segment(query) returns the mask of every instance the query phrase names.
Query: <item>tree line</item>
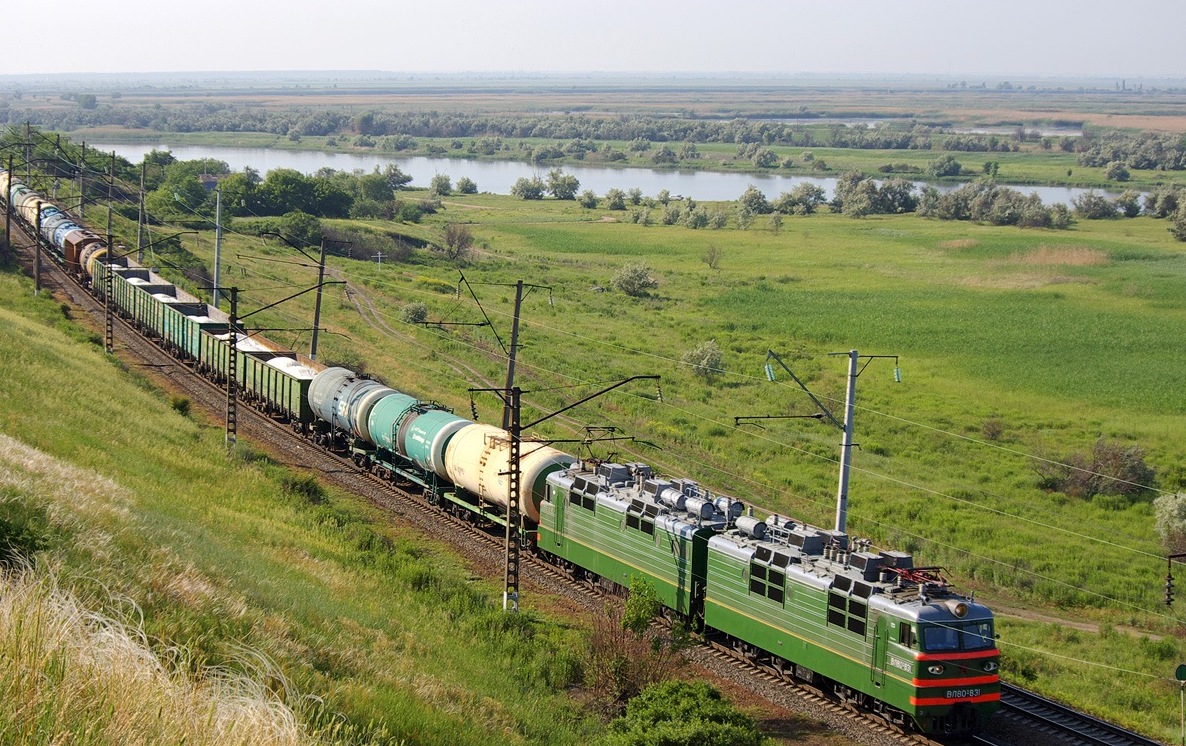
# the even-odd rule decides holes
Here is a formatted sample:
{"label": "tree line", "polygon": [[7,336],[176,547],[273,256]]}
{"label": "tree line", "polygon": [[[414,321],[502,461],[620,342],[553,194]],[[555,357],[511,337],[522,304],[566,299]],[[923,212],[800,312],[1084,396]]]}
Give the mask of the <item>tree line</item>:
{"label": "tree line", "polygon": [[[33,124],[59,130],[73,130],[85,127],[112,126],[173,132],[259,132],[298,138],[303,136],[348,137],[352,145],[379,147],[378,138],[401,138],[385,144],[399,150],[416,146],[409,138],[485,138],[620,141],[658,143],[722,143],[863,149],[895,149],[1003,152],[1019,149],[1020,143],[1037,136],[1021,127],[1013,134],[955,134],[947,126],[906,119],[877,123],[872,126],[823,125],[770,119],[669,117],[629,114],[606,116],[577,113],[525,115],[498,115],[456,112],[397,112],[374,110],[359,112],[302,107],[274,110],[215,101],[156,108],[105,101],[91,108],[44,109],[19,106],[10,101],[0,101],[0,123]],[[1043,146],[1074,150],[1076,138],[1041,138]]]}

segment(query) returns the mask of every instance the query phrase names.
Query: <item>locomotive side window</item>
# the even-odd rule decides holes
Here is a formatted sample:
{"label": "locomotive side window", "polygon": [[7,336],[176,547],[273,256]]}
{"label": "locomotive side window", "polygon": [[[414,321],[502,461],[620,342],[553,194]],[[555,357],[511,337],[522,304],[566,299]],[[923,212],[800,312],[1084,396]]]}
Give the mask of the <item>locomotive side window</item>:
{"label": "locomotive side window", "polygon": [[749,588],[751,593],[765,597],[777,603],[785,603],[785,575],[783,571],[754,561],[750,565],[750,579]]}
{"label": "locomotive side window", "polygon": [[[858,635],[865,636],[867,629],[867,618],[868,610],[866,602],[856,597],[849,597],[834,590],[829,593],[828,602],[827,623],[843,628]],[[839,588],[842,584],[834,582],[834,588]],[[845,589],[852,586],[848,583],[844,583]]]}
{"label": "locomotive side window", "polygon": [[588,510],[594,510],[596,502],[595,496],[581,493],[574,490],[569,494],[569,501],[573,504]]}
{"label": "locomotive side window", "polygon": [[916,640],[913,627],[909,624],[904,622],[900,624],[898,643],[906,647],[914,647],[916,643]]}

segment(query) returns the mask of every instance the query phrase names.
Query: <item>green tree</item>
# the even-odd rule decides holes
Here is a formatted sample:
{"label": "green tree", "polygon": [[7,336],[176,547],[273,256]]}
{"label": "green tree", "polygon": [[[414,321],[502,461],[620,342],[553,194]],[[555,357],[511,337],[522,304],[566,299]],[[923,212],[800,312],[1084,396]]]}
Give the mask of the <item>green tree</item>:
{"label": "green tree", "polygon": [[258,210],[258,197],[256,193],[258,182],[258,174],[253,174],[246,172],[236,172],[222,178],[219,182],[218,187],[221,193],[222,209],[232,215],[249,215]]}
{"label": "green tree", "polygon": [[605,193],[606,208],[612,210],[626,210],[626,200],[625,193],[620,189],[612,188]]}
{"label": "green tree", "polygon": [[1141,196],[1139,192],[1131,189],[1125,191],[1115,199],[1115,206],[1125,218],[1134,218],[1140,215],[1141,211]]}
{"label": "green tree", "polygon": [[269,172],[257,190],[261,203],[261,208],[265,214],[280,215],[296,210],[312,213],[317,211],[313,180],[293,169],[279,168]]}
{"label": "green tree", "polygon": [[758,150],[753,159],[754,166],[761,168],[777,168],[780,163],[778,155],[771,148],[763,148]]}
{"label": "green tree", "polygon": [[280,233],[287,239],[299,247],[319,247],[323,235],[321,223],[315,216],[299,211],[292,211],[281,217],[280,224]]}
{"label": "green tree", "polygon": [[747,210],[754,215],[771,213],[772,209],[765,195],[753,185],[751,183],[738,200],[739,207]]}
{"label": "green tree", "polygon": [[1115,218],[1117,214],[1117,208],[1107,197],[1091,189],[1072,200],[1075,212],[1080,217],[1086,219],[1102,219]]}
{"label": "green tree", "polygon": [[408,185],[412,180],[411,176],[403,172],[394,164],[388,164],[383,168],[382,173],[389,183],[394,191],[401,189]]}
{"label": "green tree", "polygon": [[950,154],[945,154],[930,161],[927,166],[927,172],[934,177],[958,176],[962,170],[961,164]]}
{"label": "green tree", "polygon": [[394,199],[394,191],[388,179],[376,168],[375,172],[358,177],[357,182],[361,196],[367,199],[382,202]]}
{"label": "green tree", "polygon": [[1186,204],[1183,204],[1173,213],[1169,230],[1174,237],[1180,241],[1186,241]]}
{"label": "green tree", "polygon": [[1111,181],[1128,181],[1130,177],[1130,173],[1126,165],[1121,161],[1112,161],[1107,164],[1104,177]]}
{"label": "green tree", "polygon": [[545,188],[543,181],[538,177],[534,177],[530,179],[521,176],[514,184],[511,190],[511,194],[525,200],[538,200],[543,199]]}
{"label": "green tree", "polygon": [[574,200],[579,190],[580,183],[576,176],[564,173],[562,169],[557,168],[550,171],[547,180],[547,191],[555,198],[561,200]]}
{"label": "green tree", "polygon": [[448,196],[452,194],[453,188],[451,180],[449,176],[445,174],[435,174],[430,181],[430,192],[439,196]]}
{"label": "green tree", "polygon": [[468,177],[463,176],[458,179],[456,183],[456,191],[460,194],[466,195],[478,193],[478,188],[475,182]]}
{"label": "green tree", "polygon": [[669,144],[665,143],[653,152],[650,159],[653,164],[660,165],[672,165],[678,162],[678,156],[674,149]]}
{"label": "green tree", "polygon": [[584,190],[579,196],[578,201],[581,206],[587,209],[595,209],[598,203],[598,199],[595,193],[591,190]]}

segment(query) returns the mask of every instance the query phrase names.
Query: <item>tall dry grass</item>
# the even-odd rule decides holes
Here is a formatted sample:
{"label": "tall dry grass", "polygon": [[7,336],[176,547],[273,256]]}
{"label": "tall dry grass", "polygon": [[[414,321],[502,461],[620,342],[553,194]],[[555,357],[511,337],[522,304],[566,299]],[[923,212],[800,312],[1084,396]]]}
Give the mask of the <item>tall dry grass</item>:
{"label": "tall dry grass", "polygon": [[310,743],[294,712],[256,679],[210,670],[197,679],[170,669],[152,652],[142,631],[84,608],[71,594],[58,587],[52,577],[27,571],[9,574],[0,581],[0,735],[5,743],[72,744],[182,744],[219,746]]}
{"label": "tall dry grass", "polygon": [[[293,701],[282,678],[266,659],[245,649],[238,652],[240,668],[252,672],[250,676],[205,668],[197,677],[186,673],[187,650],[166,650],[170,664],[157,657],[139,625],[122,622],[93,610],[58,583],[51,568],[60,558],[40,554],[13,572],[0,572],[0,742],[23,744],[299,744],[313,742],[285,700]],[[129,511],[131,496],[121,485],[92,471],[73,466],[6,435],[0,434],[0,501],[15,500],[44,510],[50,524],[67,531],[74,547],[100,563],[112,560],[114,537],[134,524]],[[201,576],[176,569],[160,586],[192,595]],[[112,607],[131,604],[130,598],[110,598]],[[264,687],[264,681],[282,692],[283,696]],[[127,618],[141,619],[136,609]]]}

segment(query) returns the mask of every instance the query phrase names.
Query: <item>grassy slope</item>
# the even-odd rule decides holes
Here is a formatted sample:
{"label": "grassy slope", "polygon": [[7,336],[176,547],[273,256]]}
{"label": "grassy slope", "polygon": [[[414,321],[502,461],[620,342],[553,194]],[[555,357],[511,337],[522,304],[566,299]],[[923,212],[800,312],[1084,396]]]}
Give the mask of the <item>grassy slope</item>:
{"label": "grassy slope", "polygon": [[[811,411],[811,404],[785,377],[772,387],[760,372],[767,348],[779,350],[811,387],[838,407],[844,392],[843,363],[824,354],[854,348],[866,353],[901,355],[904,383],[895,385],[886,361],[875,361],[861,378],[849,530],[946,566],[959,581],[998,601],[1061,607],[1110,627],[1135,623],[1162,635],[1179,628],[1161,604],[1162,561],[1149,503],[1077,499],[1041,492],[1027,454],[1084,452],[1100,437],[1141,446],[1167,489],[1182,484],[1184,390],[1175,383],[1186,363],[1186,302],[1180,290],[1186,255],[1158,220],[1080,222],[1072,231],[1035,231],[930,221],[908,216],[857,220],[827,215],[789,219],[777,236],[761,223],[753,231],[701,231],[617,222],[625,216],[549,202],[531,203],[484,195],[449,199],[444,213],[410,230],[424,237],[449,220],[470,223],[481,244],[480,259],[465,271],[472,281],[509,284],[520,278],[551,287],[552,305],[539,291],[526,301],[520,376],[529,400],[545,411],[593,390],[555,388],[643,373],[662,373],[663,402],[649,386],[635,385],[576,412],[582,422],[615,425],[658,444],[662,450],[618,444],[618,458],[637,458],[822,525],[832,521],[836,434],[814,424],[772,424],[765,430],[733,429],[733,415]],[[399,267],[333,259],[351,282],[374,298],[394,331],[380,332],[363,323],[343,296],[332,292],[324,320],[343,336],[322,336],[324,357],[365,361],[392,384],[468,411],[465,388],[501,376],[494,337],[484,328],[418,329],[398,323],[399,308],[408,302],[427,302],[432,319],[479,320],[471,301],[454,297],[457,270],[422,254]],[[1035,623],[1005,620],[1003,640],[1017,679],[1081,702],[1112,689],[1119,667],[1132,700],[1096,702],[1101,712],[1157,733],[1172,702],[1172,685],[1147,686],[1144,676],[1165,677],[1186,646],[1086,634],[1072,642]],[[599,292],[622,264],[641,260],[653,267],[662,285],[649,300]],[[682,353],[709,338],[721,344],[728,373],[712,383],[696,379],[677,363]],[[505,337],[513,297],[506,287],[476,286],[488,312]],[[246,262],[254,287],[302,279],[285,265]],[[710,243],[726,252],[719,272],[700,260]],[[297,303],[275,318],[291,324],[311,313]],[[982,433],[990,419],[1004,425],[999,439],[990,442]],[[477,400],[482,417],[493,417],[496,404]],[[541,430],[572,435],[552,422]],[[259,242],[233,237],[246,248]]]}
{"label": "grassy slope", "polygon": [[[577,668],[571,652],[580,646],[571,630],[528,613],[510,620],[493,604],[497,594],[444,552],[406,538],[349,495],[323,495],[287,471],[243,447],[235,459],[223,455],[220,431],[177,414],[154,389],[135,385],[60,314],[49,299],[32,300],[30,284],[4,272],[0,286],[0,432],[113,483],[126,500],[126,511],[89,503],[42,507],[55,539],[40,561],[55,565],[60,580],[92,605],[108,605],[110,614],[135,619],[137,611],[111,598],[127,598],[143,612],[145,629],[158,651],[169,651],[183,669],[197,671],[209,666],[252,669],[255,649],[268,656],[297,691],[324,698],[324,704],[292,700],[316,734],[347,742],[419,742],[488,743],[492,736],[508,742],[584,742],[594,726],[582,719],[563,692]],[[5,494],[0,509],[13,500],[38,501],[35,492]],[[87,526],[100,526],[109,540],[84,541]]]}
{"label": "grassy slope", "polygon": [[[538,292],[527,301],[520,376],[540,409],[554,408],[591,390],[555,391],[555,387],[642,373],[663,373],[663,403],[639,384],[576,412],[583,422],[616,424],[661,446],[662,450],[619,444],[619,458],[639,459],[822,525],[831,522],[836,436],[821,425],[780,423],[760,432],[732,428],[734,414],[811,411],[809,402],[791,384],[767,385],[760,371],[767,347],[779,350],[816,391],[837,404],[845,390],[842,363],[823,354],[848,349],[901,356],[904,384],[893,385],[887,362],[877,362],[861,377],[850,530],[948,567],[960,582],[999,601],[1070,608],[1104,626],[1137,624],[1160,634],[1178,629],[1176,617],[1162,614],[1160,551],[1148,502],[1083,501],[1040,492],[1027,453],[1043,450],[1057,457],[1088,449],[1099,436],[1142,446],[1167,487],[1180,484],[1186,448],[1180,438],[1186,393],[1172,383],[1186,364],[1186,312],[1180,291],[1186,256],[1158,220],[1081,222],[1071,231],[1032,231],[892,217],[857,220],[825,215],[789,219],[776,236],[761,221],[753,231],[702,231],[623,223],[624,215],[551,202],[533,203],[481,194],[446,200],[446,211],[422,225],[401,227],[421,237],[436,235],[447,220],[470,223],[479,240],[479,260],[465,271],[474,281],[512,283],[519,278],[551,286],[552,306]],[[394,332],[365,325],[338,289],[328,294],[324,322],[340,335],[322,336],[322,358],[362,361],[391,384],[468,412],[465,388],[503,375],[488,329],[417,329],[398,323],[400,306],[428,302],[431,318],[478,321],[476,308],[455,298],[456,270],[422,252],[404,266],[331,260],[353,284],[373,297]],[[1042,650],[1163,678],[1186,648],[1087,634],[1071,642],[1032,622],[1003,621],[1005,650],[1019,679],[1077,701],[1090,701],[1115,683],[1109,669],[1063,661]],[[230,235],[224,250],[249,309],[283,297],[310,280],[309,271],[248,258],[268,254],[259,240]],[[1157,733],[1173,690],[1127,674],[1134,701],[1097,701],[1099,711]],[[650,263],[663,284],[653,298],[636,300],[592,289],[608,286],[616,267],[638,259]],[[722,345],[728,374],[709,384],[693,377],[676,362],[682,353],[708,338]],[[307,326],[313,300],[307,295],[259,318],[267,326]],[[505,338],[512,298],[508,288],[478,285],[477,290]],[[712,271],[700,260],[710,243],[725,250],[720,271]],[[989,443],[981,431],[990,419],[1003,424],[1002,437]],[[304,346],[301,335],[276,333],[282,342]],[[478,400],[483,419],[493,416],[496,404]],[[556,422],[540,429],[572,435]],[[193,251],[209,254],[207,237]]]}

